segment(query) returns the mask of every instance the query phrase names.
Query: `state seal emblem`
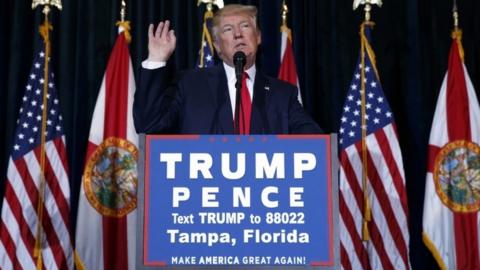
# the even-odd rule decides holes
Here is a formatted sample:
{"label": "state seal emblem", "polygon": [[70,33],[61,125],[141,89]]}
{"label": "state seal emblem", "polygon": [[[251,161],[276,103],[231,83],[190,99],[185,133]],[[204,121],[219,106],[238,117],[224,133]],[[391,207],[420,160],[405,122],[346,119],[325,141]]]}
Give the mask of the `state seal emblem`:
{"label": "state seal emblem", "polygon": [[436,192],[443,203],[454,212],[477,212],[480,208],[480,147],[473,142],[461,140],[457,140],[449,143],[442,148],[435,158],[434,169],[433,173]]}
{"label": "state seal emblem", "polygon": [[83,183],[86,196],[90,204],[101,214],[105,216],[116,217],[122,217],[126,215],[136,208],[137,194],[137,168],[138,150],[135,145],[126,140],[120,138],[110,137],[103,141],[96,149],[87,162],[85,169]]}

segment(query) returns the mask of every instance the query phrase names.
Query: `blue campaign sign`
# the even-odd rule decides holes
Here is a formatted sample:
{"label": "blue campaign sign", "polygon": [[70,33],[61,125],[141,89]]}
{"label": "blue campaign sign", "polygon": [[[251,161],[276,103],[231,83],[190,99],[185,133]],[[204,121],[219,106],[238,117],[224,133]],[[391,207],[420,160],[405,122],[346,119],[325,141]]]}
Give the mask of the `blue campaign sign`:
{"label": "blue campaign sign", "polygon": [[155,135],[146,137],[144,209],[144,266],[192,265],[291,265],[334,266],[333,237],[331,160],[330,137],[325,135],[301,135],[297,136],[269,135],[235,136],[213,135],[171,136]]}

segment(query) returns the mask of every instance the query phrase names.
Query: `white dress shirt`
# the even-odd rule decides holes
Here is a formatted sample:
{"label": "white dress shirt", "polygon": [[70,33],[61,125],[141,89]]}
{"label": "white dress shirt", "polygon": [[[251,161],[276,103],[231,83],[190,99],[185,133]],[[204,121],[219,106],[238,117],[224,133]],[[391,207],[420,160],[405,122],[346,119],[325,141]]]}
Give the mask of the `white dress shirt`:
{"label": "white dress shirt", "polygon": [[[234,118],[235,111],[236,93],[235,82],[236,84],[235,68],[233,67],[228,66],[227,64],[223,63],[226,74],[231,104],[232,112],[232,117]],[[253,66],[246,70],[245,71],[248,75],[248,77],[246,81],[250,97],[250,101],[252,101],[253,95],[253,86],[256,73],[256,68],[254,64]]]}

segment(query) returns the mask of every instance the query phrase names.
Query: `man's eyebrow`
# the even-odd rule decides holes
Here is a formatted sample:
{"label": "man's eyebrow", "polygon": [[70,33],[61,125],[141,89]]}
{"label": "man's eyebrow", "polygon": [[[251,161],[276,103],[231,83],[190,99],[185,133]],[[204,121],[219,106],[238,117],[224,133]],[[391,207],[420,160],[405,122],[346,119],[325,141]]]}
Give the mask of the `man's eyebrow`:
{"label": "man's eyebrow", "polygon": [[[251,23],[249,19],[245,19],[240,21],[239,20],[238,24],[249,23],[249,24]],[[231,23],[227,23],[223,25],[222,24],[221,28],[228,26],[232,26],[235,24]]]}

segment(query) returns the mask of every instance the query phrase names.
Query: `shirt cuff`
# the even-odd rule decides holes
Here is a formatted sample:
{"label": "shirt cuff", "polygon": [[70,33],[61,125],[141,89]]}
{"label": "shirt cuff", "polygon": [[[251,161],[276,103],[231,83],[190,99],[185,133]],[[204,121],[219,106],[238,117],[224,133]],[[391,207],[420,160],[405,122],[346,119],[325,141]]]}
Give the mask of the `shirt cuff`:
{"label": "shirt cuff", "polygon": [[166,66],[166,62],[164,61],[150,61],[147,59],[142,62],[142,67],[145,69],[157,69]]}

